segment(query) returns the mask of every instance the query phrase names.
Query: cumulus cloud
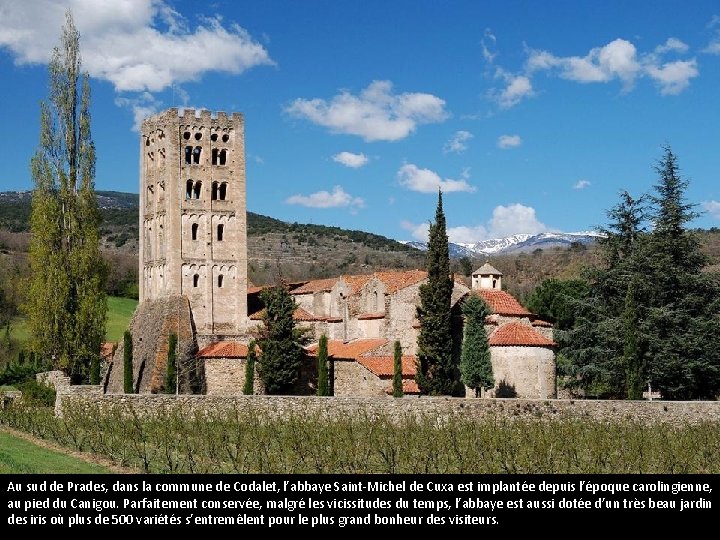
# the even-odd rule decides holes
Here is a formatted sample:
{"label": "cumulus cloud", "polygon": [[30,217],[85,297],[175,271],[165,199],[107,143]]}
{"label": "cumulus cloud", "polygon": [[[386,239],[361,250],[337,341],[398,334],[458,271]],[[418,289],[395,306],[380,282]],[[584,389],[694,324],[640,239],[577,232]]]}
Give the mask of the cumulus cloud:
{"label": "cumulus cloud", "polygon": [[497,145],[500,149],[508,149],[517,147],[522,144],[522,138],[518,135],[503,135],[498,138]]}
{"label": "cumulus cloud", "polygon": [[477,189],[468,183],[469,175],[468,169],[464,170],[459,180],[451,179],[443,179],[435,172],[429,169],[422,169],[413,164],[405,164],[397,171],[397,177],[400,185],[410,190],[422,193],[437,193],[439,189],[446,193],[453,192],[473,192]]}
{"label": "cumulus cloud", "polygon": [[720,55],[720,16],[714,15],[710,21],[707,25],[707,28],[714,29],[714,34],[712,38],[708,44],[701,52],[711,54]]}
{"label": "cumulus cloud", "polygon": [[51,49],[57,45],[66,9],[72,9],[74,21],[81,35],[83,67],[91,76],[112,83],[117,91],[161,91],[175,83],[198,80],[206,72],[217,71],[238,74],[255,66],[274,64],[268,53],[245,29],[236,24],[224,24],[219,16],[202,18],[197,26],[191,31],[189,23],[164,0],[116,0],[112,2],[99,2],[84,0],[35,0],[31,2],[13,2],[2,5],[3,24],[0,28],[0,46],[7,48],[14,54],[17,65],[47,62]]}
{"label": "cumulus cloud", "polygon": [[458,154],[464,152],[467,148],[467,142],[473,138],[473,134],[467,131],[460,130],[455,133],[445,144],[443,148],[443,153],[456,153]]}
{"label": "cumulus cloud", "polygon": [[351,153],[351,152],[344,151],[339,153],[332,156],[333,161],[341,164],[347,167],[354,168],[359,168],[363,166],[368,163],[368,157],[362,153],[358,154]]}
{"label": "cumulus cloud", "polygon": [[526,69],[529,74],[539,71],[546,71],[557,74],[561,78],[582,83],[605,83],[615,80],[621,81],[624,92],[633,88],[637,79],[641,77],[647,77],[657,83],[662,95],[672,95],[680,93],[689,86],[691,79],[699,75],[696,59],[664,61],[662,56],[668,53],[682,54],[688,51],[688,46],[678,38],[670,37],[664,44],[657,46],[651,53],[639,54],[634,44],[624,39],[616,39],[601,47],[592,48],[585,56],[558,57],[547,51],[531,50],[526,63]]}
{"label": "cumulus cloud", "polygon": [[590,186],[591,182],[585,179],[580,179],[582,180],[578,180],[573,186],[573,189],[580,190],[584,189]]}
{"label": "cumulus cloud", "polygon": [[499,67],[496,73],[496,77],[505,80],[505,86],[502,90],[492,89],[489,94],[492,99],[496,101],[501,108],[506,109],[513,107],[519,103],[524,99],[534,95],[532,83],[529,77],[525,75],[517,75],[509,73]]}
{"label": "cumulus cloud", "polygon": [[414,132],[418,125],[441,122],[449,116],[445,108],[445,101],[431,94],[421,93],[410,93],[394,94],[391,81],[374,81],[358,95],[343,91],[329,100],[297,98],[284,111],[295,117],[304,119],[329,129],[332,133],[358,135],[366,141],[394,141],[402,139]]}
{"label": "cumulus cloud", "polygon": [[[535,234],[548,231],[548,227],[538,220],[534,208],[517,203],[506,206],[498,206],[494,208],[491,219],[485,224],[456,226],[447,228],[448,237],[451,242],[469,244],[489,239],[506,237],[511,235],[520,233]],[[401,226],[410,232],[414,240],[428,241],[429,224],[415,224],[408,222],[402,222]]]}
{"label": "cumulus cloud", "polygon": [[707,212],[708,212],[713,219],[720,220],[720,202],[713,200],[708,201],[704,201],[702,204],[702,208]]}
{"label": "cumulus cloud", "polygon": [[364,200],[358,197],[354,197],[349,194],[340,186],[335,186],[331,192],[325,191],[321,191],[308,195],[304,195],[296,194],[286,199],[286,204],[298,205],[313,208],[327,208],[350,207],[360,208],[364,207]]}

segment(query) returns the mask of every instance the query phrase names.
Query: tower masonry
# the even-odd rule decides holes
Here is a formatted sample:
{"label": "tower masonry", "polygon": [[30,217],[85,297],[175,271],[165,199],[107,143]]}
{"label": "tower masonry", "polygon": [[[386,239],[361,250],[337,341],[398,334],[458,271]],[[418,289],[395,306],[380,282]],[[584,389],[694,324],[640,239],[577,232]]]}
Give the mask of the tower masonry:
{"label": "tower masonry", "polygon": [[142,124],[140,143],[140,214],[139,297],[141,302],[181,295],[188,298],[196,333],[200,335],[230,335],[242,333],[247,326],[247,264],[246,169],[244,145],[244,120],[241,114],[211,113],[205,109],[197,114],[194,109],[185,109],[182,115],[174,107],[147,119]]}

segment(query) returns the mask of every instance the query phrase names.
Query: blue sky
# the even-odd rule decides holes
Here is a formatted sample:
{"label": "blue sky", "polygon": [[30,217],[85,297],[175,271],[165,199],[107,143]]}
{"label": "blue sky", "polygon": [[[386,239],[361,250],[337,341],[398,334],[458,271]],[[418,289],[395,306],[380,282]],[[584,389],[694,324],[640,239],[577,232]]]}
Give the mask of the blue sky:
{"label": "blue sky", "polygon": [[369,231],[399,239],[422,239],[435,210],[437,188],[442,186],[451,241],[470,242],[517,233],[586,230],[605,223],[605,211],[617,202],[621,189],[640,196],[657,180],[652,167],[668,142],[678,156],[683,175],[690,181],[688,197],[704,214],[693,225],[703,227],[720,226],[720,5],[715,1],[556,1],[552,2],[424,1],[230,1],[201,2],[162,0],[0,0],[0,107],[5,126],[5,144],[0,166],[0,189],[31,189],[29,161],[38,141],[39,102],[47,96],[47,57],[58,38],[66,7],[72,7],[81,38],[83,65],[92,77],[93,136],[97,147],[97,189],[138,192],[138,123],[143,116],[174,106],[243,112],[246,124],[248,210],[284,220],[332,225]]}

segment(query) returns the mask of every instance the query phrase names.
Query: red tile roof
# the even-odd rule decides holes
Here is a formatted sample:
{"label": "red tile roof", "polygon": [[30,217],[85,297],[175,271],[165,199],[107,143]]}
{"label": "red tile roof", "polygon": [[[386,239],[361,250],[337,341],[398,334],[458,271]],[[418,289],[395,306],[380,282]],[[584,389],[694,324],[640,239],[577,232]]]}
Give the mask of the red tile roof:
{"label": "red tile roof", "polygon": [[553,324],[547,321],[546,321],[539,319],[534,319],[531,324],[534,326],[543,327],[547,327],[552,328]]}
{"label": "red tile roof", "polygon": [[113,350],[115,347],[115,342],[106,342],[101,344],[100,354],[102,359],[108,361],[112,359],[113,354]]}
{"label": "red tile roof", "polygon": [[291,290],[290,293],[294,295],[297,294],[305,294],[321,292],[329,292],[337,282],[338,278],[328,278],[326,279],[322,279],[312,280],[298,287]]}
{"label": "red tile roof", "polygon": [[513,322],[502,326],[493,332],[488,341],[489,345],[494,346],[525,346],[530,347],[534,346],[549,347],[557,345],[553,341],[546,338],[528,326],[518,322]]}
{"label": "red tile roof", "polygon": [[197,355],[198,358],[247,358],[248,348],[246,344],[230,341],[218,341],[207,346],[200,350]]}
{"label": "red tile roof", "polygon": [[[378,348],[389,342],[385,339],[357,339],[349,342],[345,342],[337,340],[328,340],[328,356],[339,359],[357,360],[361,355]],[[307,349],[309,353],[315,355],[317,352],[318,344],[312,344]]]}
{"label": "red tile roof", "polygon": [[377,313],[367,313],[358,315],[358,320],[366,320],[381,319],[385,318],[385,313],[383,312],[379,312]]}
{"label": "red tile roof", "polygon": [[[394,358],[391,356],[361,356],[356,359],[357,362],[365,367],[374,374],[379,377],[392,377],[394,373]],[[414,377],[416,372],[416,357],[411,355],[403,355],[401,360],[402,364],[402,373],[403,377]]]}
{"label": "red tile roof", "polygon": [[257,294],[259,293],[267,287],[265,286],[249,286],[247,290],[247,295]]}
{"label": "red tile roof", "polygon": [[375,272],[374,276],[384,284],[387,294],[392,294],[400,290],[424,280],[427,278],[427,272],[422,270],[413,270],[409,271],[389,271]]}
{"label": "red tile roof", "polygon": [[481,297],[488,305],[493,313],[501,315],[522,316],[528,316],[532,314],[527,310],[511,295],[505,291],[493,289],[475,289],[470,292]]}
{"label": "red tile roof", "polygon": [[[419,394],[420,390],[415,380],[413,379],[405,379],[402,381],[403,387],[403,394]],[[392,386],[386,388],[385,392],[390,395],[394,392]]]}
{"label": "red tile roof", "polygon": [[344,275],[340,278],[347,284],[350,289],[350,294],[355,294],[371,279],[372,275]]}

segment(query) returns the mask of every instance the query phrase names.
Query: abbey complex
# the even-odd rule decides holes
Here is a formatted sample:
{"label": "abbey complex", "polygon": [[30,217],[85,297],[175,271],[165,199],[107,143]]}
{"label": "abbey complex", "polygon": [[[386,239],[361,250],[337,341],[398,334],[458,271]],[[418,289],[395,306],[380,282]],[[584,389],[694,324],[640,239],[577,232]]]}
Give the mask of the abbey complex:
{"label": "abbey complex", "polygon": [[[260,296],[262,287],[248,283],[247,262],[246,181],[243,115],[202,111],[170,109],[143,121],[140,142],[140,303],[132,321],[135,390],[140,393],[163,392],[169,333],[179,335],[179,391],[229,396],[242,394],[248,343],[261,323],[264,309]],[[419,393],[414,378],[418,328],[419,286],[428,279],[424,270],[402,271],[387,270],[366,275],[346,275],[288,285],[298,307],[293,315],[298,325],[306,327],[313,343],[308,346],[308,362],[297,383],[296,394],[313,394],[316,382],[314,355],[321,334],[328,336],[332,394],[339,396],[384,396],[391,390],[394,341],[399,340],[403,348],[402,370],[405,395]],[[462,304],[471,295],[479,295],[493,311],[486,321],[495,385],[487,397],[556,398],[555,361],[552,325],[535,317],[502,288],[502,272],[486,263],[472,274],[471,287],[456,280],[452,297],[453,333],[461,338],[463,330]],[[105,379],[105,392],[123,392],[122,344],[112,357]],[[262,393],[262,384],[255,384],[255,392]]]}

